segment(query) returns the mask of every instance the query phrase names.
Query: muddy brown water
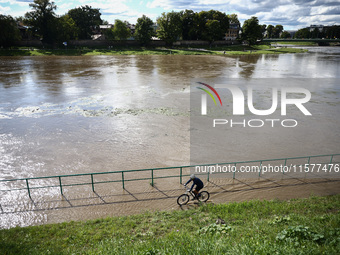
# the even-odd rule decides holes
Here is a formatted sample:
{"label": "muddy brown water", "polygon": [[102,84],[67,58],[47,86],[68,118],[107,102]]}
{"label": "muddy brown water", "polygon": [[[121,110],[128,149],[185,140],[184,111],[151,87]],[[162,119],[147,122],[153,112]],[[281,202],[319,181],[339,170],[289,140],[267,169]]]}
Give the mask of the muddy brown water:
{"label": "muddy brown water", "polygon": [[[245,80],[269,78],[288,78],[339,79],[339,63],[340,49],[335,47],[315,47],[309,53],[297,54],[245,56],[232,57],[222,56],[136,56],[40,57],[0,57],[0,180],[68,174],[90,173],[186,165],[190,164],[190,87],[195,81],[203,80],[217,83],[229,78],[238,79],[241,83]],[[182,191],[179,179],[158,179],[154,187],[150,187],[150,181],[128,182],[125,191],[119,183],[97,185],[95,194],[89,186],[65,187],[63,198],[58,188],[32,190],[32,200],[28,200],[27,191],[2,192],[0,200],[0,227],[5,228],[129,214],[150,210],[177,210],[176,198]],[[313,100],[309,106],[313,112],[313,128],[304,127],[286,133],[270,130],[235,130],[230,133],[232,145],[227,147],[217,159],[224,162],[339,153],[340,132],[338,127],[340,118],[339,103],[340,88],[338,84],[332,86],[314,86],[312,90]],[[280,178],[278,182],[255,178],[234,180],[228,177],[216,179],[206,186],[212,194],[211,201],[216,203],[251,199],[261,199],[303,197],[312,194],[326,195],[338,193],[340,184],[334,179]],[[1,183],[1,189],[12,188],[13,184]],[[52,180],[41,180],[38,185],[49,185]],[[131,178],[140,174],[134,173]]]}

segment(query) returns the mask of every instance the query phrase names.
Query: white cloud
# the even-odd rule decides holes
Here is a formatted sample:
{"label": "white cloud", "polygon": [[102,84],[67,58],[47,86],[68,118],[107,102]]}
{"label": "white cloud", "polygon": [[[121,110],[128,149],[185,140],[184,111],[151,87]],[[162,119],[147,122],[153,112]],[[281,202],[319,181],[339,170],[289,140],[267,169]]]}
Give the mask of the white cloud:
{"label": "white cloud", "polygon": [[[316,23],[329,22],[331,15],[335,23],[339,24],[340,9],[339,0],[266,0],[245,0],[241,1],[237,0],[214,0],[213,2],[209,0],[195,0],[191,1],[183,0],[155,0],[146,4],[150,8],[163,8],[166,10],[176,10],[191,9],[195,11],[214,9],[228,13],[237,13],[241,22],[253,16],[255,16],[259,18],[261,24],[281,24],[289,26],[291,28],[295,27],[308,26],[312,23]],[[326,15],[329,17],[324,17]]]}
{"label": "white cloud", "polygon": [[310,15],[330,15],[334,14],[335,15],[339,15],[340,13],[340,7],[328,6],[321,6],[323,7],[317,6],[319,7],[312,7]]}
{"label": "white cloud", "polygon": [[[273,24],[271,25],[282,24],[287,29],[306,27],[312,24],[322,24],[327,25],[336,23],[340,24],[340,9],[339,0],[241,0],[177,0],[105,0],[92,1],[84,0],[69,1],[63,0],[53,0],[58,7],[57,14],[64,14],[70,9],[78,7],[82,5],[88,5],[94,8],[99,8],[102,14],[102,18],[112,22],[116,19],[126,20],[133,23],[144,14],[154,20],[164,12],[175,10],[176,11],[190,9],[198,12],[204,10],[218,10],[228,14],[233,13],[237,13],[241,22],[253,16],[259,17],[260,24]],[[0,12],[6,12],[13,16],[23,15],[30,10],[28,4],[34,0],[0,0]],[[7,6],[1,4],[7,3]]]}
{"label": "white cloud", "polygon": [[7,3],[11,5],[17,5],[23,7],[27,6],[28,8],[29,3],[34,2],[32,1],[28,1],[30,0],[24,1],[26,0],[21,1],[11,0],[0,0],[0,3]]}
{"label": "white cloud", "polygon": [[4,7],[0,6],[0,12],[2,13],[6,13],[10,11],[11,9],[11,8],[7,6],[8,7]]}

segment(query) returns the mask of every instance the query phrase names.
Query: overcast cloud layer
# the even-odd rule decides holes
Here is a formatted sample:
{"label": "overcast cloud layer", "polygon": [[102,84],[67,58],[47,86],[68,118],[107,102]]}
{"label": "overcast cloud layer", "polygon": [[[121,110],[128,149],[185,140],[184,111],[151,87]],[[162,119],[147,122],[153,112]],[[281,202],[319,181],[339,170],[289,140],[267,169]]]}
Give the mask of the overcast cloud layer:
{"label": "overcast cloud layer", "polygon": [[[241,22],[253,16],[258,17],[261,24],[283,25],[286,30],[298,29],[312,25],[340,25],[340,0],[241,0],[217,0],[213,1],[203,0],[153,0],[148,1],[142,0],[122,0],[118,1],[100,0],[93,1],[79,0],[73,1],[57,0],[53,2],[58,6],[57,14],[61,15],[66,13],[70,9],[78,7],[82,5],[88,5],[101,10],[102,18],[112,23],[117,19],[126,20],[132,23],[136,23],[136,20],[144,14],[148,16],[155,21],[158,16],[163,12],[167,12],[173,10],[178,11],[188,9],[198,11],[215,9],[228,14],[237,13]],[[30,0],[0,0],[0,13],[5,15],[22,16],[31,9],[29,7]]]}

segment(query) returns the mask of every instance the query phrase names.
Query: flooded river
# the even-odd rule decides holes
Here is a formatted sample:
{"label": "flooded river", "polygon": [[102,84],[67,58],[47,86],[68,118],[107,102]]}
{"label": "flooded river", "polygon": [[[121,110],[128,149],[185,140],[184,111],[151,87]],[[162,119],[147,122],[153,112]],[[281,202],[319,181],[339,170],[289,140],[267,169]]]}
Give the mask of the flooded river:
{"label": "flooded river", "polygon": [[[231,134],[233,146],[226,149],[217,159],[225,162],[234,161],[339,153],[340,131],[340,86],[338,82],[340,77],[340,47],[309,47],[309,53],[275,55],[225,56],[85,56],[76,57],[56,56],[32,57],[0,57],[0,180],[8,179],[97,172],[186,165],[190,164],[190,88],[195,81],[207,81],[213,83],[221,83],[227,79],[239,80],[240,84],[253,79],[313,79],[321,82],[311,84],[312,99],[309,106],[313,113],[312,122],[302,122],[302,128],[288,132],[283,132],[238,130]],[[98,209],[94,207],[73,209],[67,213],[62,210],[31,210],[25,211],[17,210],[27,199],[27,192],[18,193],[4,192],[0,199],[1,210],[8,213],[0,215],[0,228],[101,217],[112,215],[112,208],[106,206]],[[56,201],[60,191],[43,189],[35,191],[34,198],[38,201],[49,195],[49,209],[66,201]],[[1,182],[1,189],[7,189],[11,186]],[[36,204],[25,203],[28,209],[32,209]],[[121,212],[125,213],[132,209],[127,205]],[[73,197],[78,200],[81,193]],[[327,79],[327,86],[321,85]],[[104,189],[102,195],[108,195]]]}

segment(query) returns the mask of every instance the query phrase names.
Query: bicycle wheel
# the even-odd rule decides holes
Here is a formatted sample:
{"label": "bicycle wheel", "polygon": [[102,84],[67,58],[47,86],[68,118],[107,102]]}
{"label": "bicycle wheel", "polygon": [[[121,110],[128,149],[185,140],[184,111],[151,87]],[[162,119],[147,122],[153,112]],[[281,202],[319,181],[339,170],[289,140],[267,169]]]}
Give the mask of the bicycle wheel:
{"label": "bicycle wheel", "polygon": [[207,191],[204,191],[200,192],[199,198],[198,196],[199,201],[204,202],[205,202],[209,199],[210,195]]}
{"label": "bicycle wheel", "polygon": [[187,194],[183,194],[179,196],[177,200],[178,205],[184,205],[188,203],[190,198]]}

